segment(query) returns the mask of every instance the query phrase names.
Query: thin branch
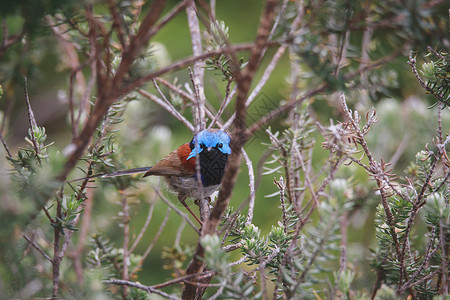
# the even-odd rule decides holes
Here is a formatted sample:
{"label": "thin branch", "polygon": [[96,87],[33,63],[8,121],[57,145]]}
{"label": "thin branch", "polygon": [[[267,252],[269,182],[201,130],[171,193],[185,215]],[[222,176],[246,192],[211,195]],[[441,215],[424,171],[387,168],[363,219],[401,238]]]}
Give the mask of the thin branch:
{"label": "thin branch", "polygon": [[[385,183],[389,182],[386,177],[387,177],[383,166],[376,162],[370,151],[362,133],[348,108],[344,93],[340,92],[339,98],[341,103],[342,108],[346,116],[352,125],[358,139],[358,143],[362,146],[363,150],[369,161],[369,166],[377,185],[379,192],[380,190],[381,201],[386,217],[387,222],[397,256],[400,262],[400,279],[399,284],[401,284],[403,279],[408,280],[408,276],[405,267],[404,254],[405,254],[407,238],[404,238],[403,249],[401,249],[394,222],[394,218],[389,204],[387,199],[388,195]],[[409,220],[409,227],[407,227],[406,231],[410,230],[410,227],[412,223],[411,218],[413,221],[416,210],[413,210]],[[407,232],[403,236],[408,237]]]}
{"label": "thin branch", "polygon": [[152,218],[154,207],[156,202],[154,201],[150,204],[149,209],[145,222],[140,231],[138,235],[130,248],[129,252],[132,253],[141,240],[149,225]]}
{"label": "thin branch", "polygon": [[199,230],[197,229],[195,225],[190,219],[187,214],[184,213],[180,210],[170,201],[162,194],[158,188],[154,187],[153,188],[155,192],[159,197],[164,202],[179,215],[198,233],[200,234]]}
{"label": "thin branch", "polygon": [[130,275],[130,277],[133,277],[139,270],[148,255],[159,238],[162,232],[162,231],[166,225],[169,218],[169,215],[171,211],[171,207],[168,207],[165,217],[162,222],[158,230],[153,239],[142,256],[139,262],[133,270]]}
{"label": "thin branch", "polygon": [[122,47],[123,48],[127,47],[126,46],[126,42],[124,36],[124,28],[122,20],[119,14],[118,13],[116,5],[114,1],[112,0],[107,0],[107,4],[112,16],[113,22],[112,27],[116,30],[117,34],[117,36]]}
{"label": "thin branch", "polygon": [[[59,288],[60,266],[61,259],[60,254],[60,235],[62,230],[61,224],[57,223],[52,223],[55,225],[54,228],[53,254],[53,258],[52,287],[52,297],[57,299],[58,295]],[[56,197],[56,217],[60,219],[62,218],[62,197],[63,191],[61,189]]]}
{"label": "thin branch", "polygon": [[7,153],[7,156],[11,158],[12,156],[10,151],[4,139],[2,134],[0,132],[0,139]]}
{"label": "thin branch", "polygon": [[212,276],[216,274],[216,272],[214,271],[205,271],[200,273],[182,276],[166,282],[158,284],[153,286],[153,288],[158,289],[162,288],[181,282],[185,282],[186,280],[190,280],[196,278],[212,277]]}
{"label": "thin branch", "polygon": [[166,80],[162,78],[156,78],[155,81],[160,83],[164,85],[174,92],[181,96],[183,99],[191,101],[193,103],[195,103],[195,98],[188,93],[172,84]]}
{"label": "thin branch", "polygon": [[243,157],[246,164],[248,170],[249,182],[249,188],[250,192],[248,204],[248,210],[247,217],[245,225],[248,225],[252,223],[254,210],[255,200],[256,197],[255,182],[254,172],[252,162],[243,148],[242,151],[242,157]]}
{"label": "thin branch", "polygon": [[23,238],[29,242],[37,251],[41,253],[43,257],[49,261],[49,262],[53,264],[53,262],[51,258],[43,251],[43,249],[27,236],[24,234],[22,234]]}
{"label": "thin branch", "polygon": [[[229,105],[237,90],[237,86],[235,86],[231,92],[226,92],[224,101],[222,101],[222,102],[217,113],[212,120],[209,126],[207,127],[212,128],[216,124],[221,117],[224,111],[228,105]],[[229,83],[227,86],[228,90],[232,81],[229,81]],[[225,125],[220,127],[223,129],[225,129]]]}
{"label": "thin branch", "polygon": [[[123,235],[123,257],[122,280],[129,280],[128,268],[129,262],[129,237],[130,231],[129,220],[130,222],[128,200],[125,191],[121,190],[120,189],[119,194],[121,194],[122,215]],[[128,298],[128,287],[124,286],[122,293],[124,299]],[[143,257],[141,261],[145,258]]]}
{"label": "thin branch", "polygon": [[177,248],[180,246],[180,241],[182,233],[185,227],[186,223],[185,219],[182,218],[181,221],[180,225],[178,227],[176,236],[174,242],[174,247]]}
{"label": "thin branch", "polygon": [[145,90],[139,89],[138,92],[141,95],[149,99],[154,102],[159,106],[163,108],[171,114],[182,123],[190,130],[194,133],[195,129],[191,122],[189,121],[177,111],[170,102],[166,101],[164,101],[154,95],[149,93]]}
{"label": "thin branch", "polygon": [[16,42],[20,40],[25,35],[26,31],[25,26],[23,26],[23,27],[19,33],[13,35],[9,35],[8,31],[7,20],[6,22],[6,17],[2,17],[2,31],[3,38],[0,45],[0,56],[1,58],[8,48]]}
{"label": "thin branch", "polygon": [[[196,131],[199,132],[205,128],[205,107],[206,99],[204,91],[204,60],[198,60],[194,62],[193,69],[193,74],[192,78],[193,84],[193,88],[197,97],[195,104],[196,110]],[[191,38],[192,45],[193,55],[200,55],[202,52],[202,48],[200,28],[199,23],[196,12],[195,1],[191,0],[186,8],[187,17]]]}
{"label": "thin branch", "polygon": [[226,285],[226,280],[224,279],[222,279],[219,283],[220,286],[218,290],[209,298],[207,299],[210,300],[214,300],[218,298],[219,296],[223,295],[223,291]]}
{"label": "thin branch", "polygon": [[127,286],[143,290],[147,292],[149,294],[156,294],[171,300],[179,300],[180,298],[171,295],[161,291],[151,286],[146,286],[141,284],[137,282],[133,282],[125,280],[122,280],[114,279],[112,280],[108,280],[104,281],[105,283],[113,285],[118,285]]}

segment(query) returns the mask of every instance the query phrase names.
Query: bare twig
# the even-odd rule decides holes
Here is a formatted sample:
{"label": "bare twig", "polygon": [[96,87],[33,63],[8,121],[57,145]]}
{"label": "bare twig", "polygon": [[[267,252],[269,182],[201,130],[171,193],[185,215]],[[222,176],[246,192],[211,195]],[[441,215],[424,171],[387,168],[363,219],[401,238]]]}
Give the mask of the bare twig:
{"label": "bare twig", "polygon": [[[231,92],[226,92],[224,101],[221,104],[217,113],[214,117],[209,126],[209,128],[212,128],[218,121],[221,117],[224,111],[231,101],[235,94],[237,90],[237,86],[235,86]],[[229,81],[229,83],[227,86],[228,90],[231,83],[231,81]],[[220,127],[223,129],[225,129],[224,125]]]}
{"label": "bare twig", "polygon": [[115,285],[120,285],[127,286],[140,289],[145,291],[149,294],[156,294],[171,300],[178,300],[180,299],[176,297],[161,291],[153,287],[143,285],[137,282],[133,282],[125,280],[119,280],[115,279],[113,280],[106,280],[105,283]]}
{"label": "bare twig", "polygon": [[2,34],[3,38],[0,45],[0,56],[1,58],[8,48],[16,42],[20,40],[25,34],[26,33],[25,26],[21,29],[19,33],[13,35],[9,35],[7,23],[6,18],[4,15],[2,18]]}
{"label": "bare twig", "polygon": [[[129,278],[128,270],[129,252],[129,240],[130,228],[129,223],[130,219],[129,214],[129,208],[127,196],[126,192],[122,190],[118,191],[121,195],[122,214],[123,236],[123,260],[122,279],[127,281]],[[128,287],[124,286],[122,293],[124,299],[128,298]]]}
{"label": "bare twig", "polygon": [[[194,91],[197,97],[195,104],[196,112],[195,114],[196,118],[196,132],[202,131],[205,127],[205,107],[206,99],[204,91],[204,85],[203,81],[205,68],[203,68],[204,64],[204,60],[198,60],[194,62],[192,78]],[[199,55],[203,52],[202,49],[201,37],[199,24],[196,12],[195,1],[191,0],[186,8],[188,22],[191,38],[192,45],[193,55]]]}
{"label": "bare twig", "polygon": [[11,153],[4,139],[2,134],[0,132],[0,139],[7,153],[8,157],[12,157]]}
{"label": "bare twig", "polygon": [[163,108],[170,113],[182,123],[190,130],[194,133],[195,129],[194,126],[183,116],[177,111],[169,101],[164,101],[156,96],[145,91],[146,90],[139,89],[138,92],[143,96],[149,99],[159,105],[159,106]]}
{"label": "bare twig", "polygon": [[126,43],[124,35],[124,26],[121,18],[119,14],[118,13],[116,5],[114,1],[110,0],[108,0],[107,3],[109,9],[111,13],[113,19],[113,23],[112,25],[115,30],[116,30],[117,34],[117,36],[122,47],[122,48],[126,48]]}
{"label": "bare twig", "polygon": [[[60,234],[62,229],[59,223],[54,223],[54,232],[53,251],[54,249],[53,258],[53,270],[52,274],[53,276],[52,297],[57,299],[58,295],[59,287],[60,265],[61,260],[60,253]],[[60,219],[62,218],[62,188],[56,197],[56,217]]]}
{"label": "bare twig", "polygon": [[43,249],[27,236],[24,234],[22,234],[23,238],[29,242],[37,251],[41,253],[43,257],[49,261],[49,262],[53,264],[53,262],[51,258],[45,253]]}
{"label": "bare twig", "polygon": [[253,217],[254,208],[256,195],[255,184],[254,172],[252,163],[245,150],[243,148],[242,150],[242,155],[247,166],[249,179],[249,189],[250,193],[248,203],[248,208],[247,219],[245,224],[248,225],[252,223]]}
{"label": "bare twig", "polygon": [[155,192],[160,198],[164,202],[179,215],[198,233],[200,233],[198,229],[196,228],[195,224],[191,221],[187,215],[180,210],[171,202],[162,194],[158,188],[154,187],[153,188]]}
{"label": "bare twig", "polygon": [[178,248],[180,244],[180,241],[182,233],[185,227],[186,223],[185,219],[182,218],[181,221],[180,225],[178,227],[176,236],[174,242],[174,247]]}
{"label": "bare twig", "polygon": [[132,253],[141,240],[149,225],[152,218],[154,207],[156,202],[154,200],[150,205],[146,220],[139,233],[135,240],[130,248],[129,252]]}
{"label": "bare twig", "polygon": [[200,278],[211,277],[217,272],[213,271],[207,271],[196,274],[194,274],[182,276],[172,280],[159,284],[153,286],[153,287],[158,289],[161,288],[181,282],[183,282],[187,280],[190,280],[194,278]]}
{"label": "bare twig", "polygon": [[130,275],[130,277],[133,277],[139,270],[146,258],[159,238],[163,230],[167,223],[171,209],[172,208],[168,207],[165,217],[162,222],[158,230],[153,239],[142,256],[140,261],[139,262],[133,270]]}
{"label": "bare twig", "polygon": [[195,103],[195,98],[188,93],[172,84],[166,80],[158,77],[158,78],[155,79],[155,81],[160,83],[164,85],[174,92],[181,96],[182,98],[190,101],[193,103]]}
{"label": "bare twig", "polygon": [[[74,267],[77,274],[78,280],[81,285],[84,280],[82,266],[82,256],[83,252],[89,232],[89,227],[91,220],[92,216],[93,202],[93,190],[89,188],[86,192],[86,199],[83,203],[83,215],[81,224],[78,236],[78,241],[75,250],[71,251],[70,256],[74,262]],[[87,186],[88,179],[86,180],[86,184],[81,186],[78,193],[77,197],[81,197],[82,193],[81,191],[84,191]],[[74,223],[78,222],[78,214],[76,220],[75,218]],[[70,236],[73,232],[69,232]]]}

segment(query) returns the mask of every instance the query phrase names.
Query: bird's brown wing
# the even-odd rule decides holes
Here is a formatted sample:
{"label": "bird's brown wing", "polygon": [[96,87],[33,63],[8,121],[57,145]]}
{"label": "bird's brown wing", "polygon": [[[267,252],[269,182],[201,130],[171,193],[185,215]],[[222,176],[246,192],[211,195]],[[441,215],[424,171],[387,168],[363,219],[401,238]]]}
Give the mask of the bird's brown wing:
{"label": "bird's brown wing", "polygon": [[158,176],[191,176],[195,173],[187,169],[183,166],[176,150],[169,154],[156,164],[147,172],[143,175],[145,177],[153,175]]}

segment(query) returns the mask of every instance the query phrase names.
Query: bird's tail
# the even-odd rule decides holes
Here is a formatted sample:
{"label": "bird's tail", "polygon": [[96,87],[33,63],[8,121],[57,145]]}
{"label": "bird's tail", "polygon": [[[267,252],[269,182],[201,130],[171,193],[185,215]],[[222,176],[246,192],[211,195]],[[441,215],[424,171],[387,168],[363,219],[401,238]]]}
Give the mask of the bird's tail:
{"label": "bird's tail", "polygon": [[120,176],[131,175],[140,173],[144,173],[150,170],[153,167],[149,166],[151,167],[143,167],[116,171],[109,173],[105,173],[97,174],[80,178],[75,179],[67,181],[68,183],[73,182],[80,181],[93,178],[108,178]]}

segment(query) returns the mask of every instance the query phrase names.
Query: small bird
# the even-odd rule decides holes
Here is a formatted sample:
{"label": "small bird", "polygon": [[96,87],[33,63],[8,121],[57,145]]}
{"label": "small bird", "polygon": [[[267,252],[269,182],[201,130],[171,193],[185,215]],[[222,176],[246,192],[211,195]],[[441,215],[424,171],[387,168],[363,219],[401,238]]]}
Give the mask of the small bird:
{"label": "small bird", "polygon": [[229,135],[223,131],[215,129],[208,129],[200,132],[188,143],[181,145],[177,150],[173,151],[152,167],[144,174],[144,177],[153,175],[165,177],[170,189],[177,193],[179,200],[197,220],[200,224],[202,223],[191,210],[185,202],[186,198],[193,198],[197,200],[209,197],[220,185],[224,172],[228,157],[231,152]]}
{"label": "small bird", "polygon": [[208,129],[199,132],[190,142],[182,145],[176,150],[170,153],[152,167],[146,167],[120,171],[106,174],[98,174],[87,178],[102,177],[113,177],[145,172],[144,177],[151,176],[164,176],[170,189],[178,194],[178,199],[201,225],[202,223],[184,201],[188,198],[192,198],[198,200],[210,197],[213,192],[217,190],[221,182],[224,172],[228,157],[231,154],[230,139],[229,135],[223,131],[216,129]]}

